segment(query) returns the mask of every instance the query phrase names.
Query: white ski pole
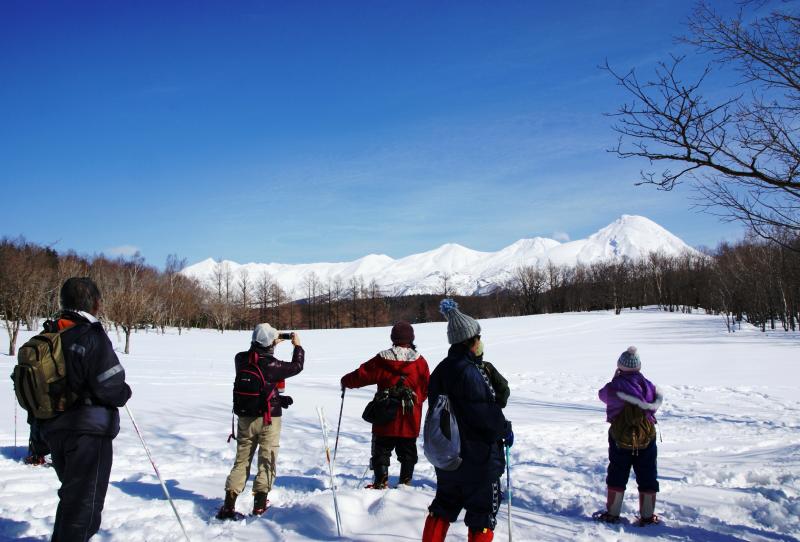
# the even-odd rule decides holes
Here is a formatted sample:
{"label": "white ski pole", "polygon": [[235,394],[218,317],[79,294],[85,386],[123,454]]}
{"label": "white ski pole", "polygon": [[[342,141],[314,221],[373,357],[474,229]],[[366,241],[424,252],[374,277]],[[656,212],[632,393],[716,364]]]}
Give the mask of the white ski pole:
{"label": "white ski pole", "polygon": [[334,468],[331,456],[328,437],[328,430],[323,408],[321,406],[316,408],[320,422],[326,455],[327,462],[329,467],[329,471],[335,512],[335,517],[337,525],[337,532],[339,537],[342,537],[341,528],[341,519],[338,506],[334,473]]}
{"label": "white ski pole", "polygon": [[508,527],[508,538],[509,542],[512,542],[512,517],[511,502],[512,496],[511,492],[512,490],[511,486],[510,469],[510,447],[506,446],[505,448],[506,456],[507,485],[507,505]]}
{"label": "white ski pole", "polygon": [[361,488],[364,481],[370,468],[370,464],[368,463],[366,468],[356,487],[356,489],[360,489]]}
{"label": "white ski pole", "polygon": [[16,396],[14,396],[14,458],[16,459],[18,458],[17,441],[17,403]]}
{"label": "white ski pole", "polygon": [[130,418],[134,428],[143,446],[149,460],[158,478],[162,488],[170,504],[182,531],[187,541],[190,542],[190,539],[186,531],[183,523],[158,469],[153,459],[149,449],[142,435],[131,411],[126,403],[125,408]]}

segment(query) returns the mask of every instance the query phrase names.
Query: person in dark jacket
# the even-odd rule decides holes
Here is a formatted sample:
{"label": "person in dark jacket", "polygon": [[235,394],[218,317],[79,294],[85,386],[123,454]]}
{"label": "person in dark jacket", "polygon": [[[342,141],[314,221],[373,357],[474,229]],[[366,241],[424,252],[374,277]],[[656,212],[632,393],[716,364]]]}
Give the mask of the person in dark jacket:
{"label": "person in dark jacket", "polygon": [[67,387],[78,396],[78,400],[68,409],[54,418],[36,422],[51,450],[52,463],[61,483],[52,542],[86,541],[99,530],[112,462],[112,441],[119,432],[120,422],[118,408],[124,406],[131,396],[131,390],[125,381],[125,372],[114,351],[111,341],[95,316],[100,310],[101,296],[96,284],[89,278],[74,277],[65,281],[60,292],[62,310],[56,320],[45,322],[45,332],[63,331],[61,340],[65,358]]}
{"label": "person in dark jacket", "polygon": [[235,356],[237,370],[246,364],[255,362],[265,381],[269,399],[261,414],[256,416],[238,416],[237,451],[234,464],[225,484],[225,500],[217,515],[217,519],[237,519],[242,516],[235,509],[236,500],[244,489],[249,476],[253,457],[258,449],[258,470],[253,486],[254,498],[253,515],[262,515],[269,506],[268,495],[276,476],[276,468],[282,422],[282,410],[293,403],[292,398],[281,394],[278,387],[286,379],[300,373],[304,366],[304,352],[297,333],[293,333],[291,341],[294,347],[292,362],[286,363],[274,357],[274,347],[284,340],[279,338],[279,332],[267,323],[256,325],[253,333],[250,349]]}
{"label": "person in dark jacket", "polygon": [[510,422],[505,419],[502,409],[509,396],[507,386],[501,388],[499,384],[507,382],[494,368],[483,362],[483,347],[480,324],[474,319],[458,310],[458,306],[452,299],[444,299],[439,308],[448,321],[447,333],[450,346],[447,357],[432,371],[429,387],[429,405],[435,405],[440,394],[447,395],[458,425],[461,441],[461,464],[455,471],[447,471],[436,468],[437,486],[435,498],[430,506],[423,533],[423,542],[440,542],[444,540],[450,524],[456,520],[461,510],[466,509],[464,521],[468,528],[468,541],[473,542],[490,542],[493,538],[493,532],[500,503],[500,478],[505,468],[504,447],[513,445],[513,435]]}
{"label": "person in dark jacket", "polygon": [[400,389],[406,389],[413,393],[412,397],[413,405],[405,411],[398,409],[397,417],[386,424],[372,424],[372,441],[370,465],[374,472],[374,482],[367,487],[377,489],[385,489],[388,484],[388,471],[392,451],[395,451],[401,466],[399,484],[410,485],[418,458],[416,443],[420,430],[422,404],[427,398],[429,371],[427,361],[418,353],[414,344],[414,330],[410,323],[401,320],[393,326],[390,335],[392,347],[382,351],[354,371],[343,376],[341,380],[342,388],[356,388],[377,384],[377,392],[381,392],[392,389],[400,382]]}

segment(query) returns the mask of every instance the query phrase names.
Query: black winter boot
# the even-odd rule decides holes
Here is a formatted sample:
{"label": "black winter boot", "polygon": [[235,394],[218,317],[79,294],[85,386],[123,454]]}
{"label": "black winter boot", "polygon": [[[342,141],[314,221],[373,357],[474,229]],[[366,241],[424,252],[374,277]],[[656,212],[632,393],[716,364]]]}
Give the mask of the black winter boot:
{"label": "black winter boot", "polygon": [[260,516],[266,511],[269,506],[269,501],[267,498],[267,492],[254,492],[254,501],[252,514],[256,516]]}
{"label": "black winter boot", "polygon": [[232,491],[226,491],[225,500],[222,506],[215,517],[221,520],[239,520],[243,518],[243,514],[236,512],[235,505],[238,495]]}
{"label": "black winter boot", "polygon": [[413,476],[415,464],[413,463],[401,463],[401,468],[399,480],[399,485],[411,485],[411,483]]}
{"label": "black winter boot", "polygon": [[376,465],[374,468],[374,482],[366,486],[367,488],[374,489],[386,489],[388,482],[388,467],[384,465]]}

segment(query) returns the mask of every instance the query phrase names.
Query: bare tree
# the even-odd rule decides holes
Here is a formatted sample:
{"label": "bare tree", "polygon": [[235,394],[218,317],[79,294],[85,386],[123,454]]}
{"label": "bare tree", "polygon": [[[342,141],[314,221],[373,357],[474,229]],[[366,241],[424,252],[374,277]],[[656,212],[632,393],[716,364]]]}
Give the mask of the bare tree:
{"label": "bare tree", "polygon": [[[762,237],[781,244],[783,237],[774,232],[784,229],[800,233],[800,17],[789,3],[749,22],[744,12],[731,19],[723,18],[704,3],[699,3],[690,19],[690,34],[681,41],[710,58],[708,66],[700,76],[687,83],[680,74],[684,57],[674,56],[658,65],[653,80],[641,81],[633,70],[623,73],[616,72],[606,63],[605,67],[633,99],[614,114],[617,120],[614,128],[621,136],[612,151],[622,158],[645,158],[652,164],[665,164],[661,172],[642,171],[640,184],[651,184],[668,191],[685,178],[692,180],[698,191],[698,206],[727,220],[741,221]],[[704,93],[712,67],[733,68],[739,73],[739,94],[718,100],[707,99]],[[759,7],[766,2],[745,2]]]}
{"label": "bare tree", "polygon": [[232,318],[233,276],[232,270],[227,262],[221,261],[216,263],[211,273],[211,281],[214,292],[213,298],[209,304],[209,314],[217,329],[222,332],[230,326]]}

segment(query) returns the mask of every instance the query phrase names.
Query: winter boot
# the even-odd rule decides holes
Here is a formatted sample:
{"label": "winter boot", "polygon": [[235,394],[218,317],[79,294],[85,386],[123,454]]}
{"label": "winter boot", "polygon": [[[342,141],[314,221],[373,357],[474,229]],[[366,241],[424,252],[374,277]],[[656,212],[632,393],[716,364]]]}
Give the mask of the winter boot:
{"label": "winter boot", "polygon": [[624,492],[624,488],[613,487],[609,486],[607,490],[607,502],[606,511],[594,513],[592,517],[596,520],[611,523],[617,523],[619,520],[623,502]]}
{"label": "winter boot", "polygon": [[659,523],[659,517],[654,512],[656,497],[656,493],[651,491],[639,491],[639,497],[640,509],[638,525],[642,526]]}
{"label": "winter boot", "polygon": [[414,463],[401,463],[401,468],[399,480],[399,485],[411,485],[412,480],[415,466]]}
{"label": "winter boot", "polygon": [[426,519],[422,538],[422,542],[444,542],[450,524],[446,519],[434,516],[429,514]]}
{"label": "winter boot", "polygon": [[267,492],[254,492],[254,502],[253,506],[252,515],[256,516],[260,516],[266,511],[269,506],[269,501],[267,498]]}
{"label": "winter boot", "polygon": [[365,487],[372,489],[386,489],[388,482],[388,466],[382,465],[376,465],[374,468],[374,482],[371,484],[369,484]]}
{"label": "winter boot", "polygon": [[222,520],[239,520],[243,518],[243,514],[236,512],[235,505],[238,495],[232,491],[227,491],[226,494],[224,503],[218,512],[215,518]]}
{"label": "winter boot", "polygon": [[477,531],[470,529],[468,531],[468,542],[491,542],[493,539],[493,530],[485,528]]}

